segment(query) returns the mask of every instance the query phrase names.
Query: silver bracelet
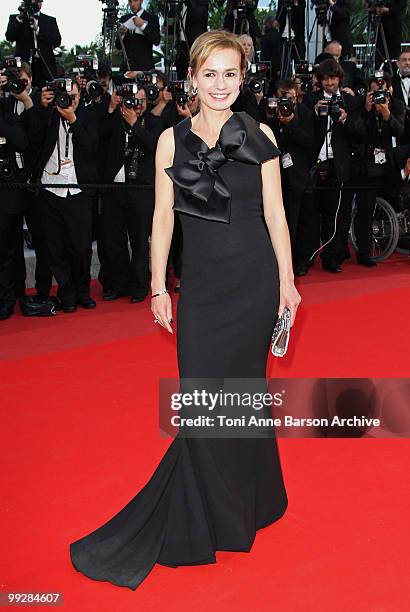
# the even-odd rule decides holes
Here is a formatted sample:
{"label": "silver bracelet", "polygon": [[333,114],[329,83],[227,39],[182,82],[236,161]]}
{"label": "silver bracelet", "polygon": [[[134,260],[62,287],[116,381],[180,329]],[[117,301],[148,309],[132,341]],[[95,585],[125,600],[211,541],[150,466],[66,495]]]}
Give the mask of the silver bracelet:
{"label": "silver bracelet", "polygon": [[155,294],[152,294],[152,298],[156,297],[160,295],[168,293],[168,290],[166,289],[163,290]]}

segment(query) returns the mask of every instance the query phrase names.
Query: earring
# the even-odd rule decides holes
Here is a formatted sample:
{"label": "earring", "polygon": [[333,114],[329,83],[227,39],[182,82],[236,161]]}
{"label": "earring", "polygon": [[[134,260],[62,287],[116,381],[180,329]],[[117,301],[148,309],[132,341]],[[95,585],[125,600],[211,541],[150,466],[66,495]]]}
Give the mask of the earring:
{"label": "earring", "polygon": [[192,95],[196,96],[198,94],[198,90],[197,87],[193,87],[192,90]]}

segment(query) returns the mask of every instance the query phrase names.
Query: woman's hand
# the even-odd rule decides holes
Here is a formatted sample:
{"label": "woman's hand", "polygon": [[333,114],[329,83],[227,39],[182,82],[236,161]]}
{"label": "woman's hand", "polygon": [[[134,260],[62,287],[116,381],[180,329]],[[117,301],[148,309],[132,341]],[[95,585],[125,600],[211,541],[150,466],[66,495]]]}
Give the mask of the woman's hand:
{"label": "woman's hand", "polygon": [[168,332],[172,334],[173,330],[170,324],[173,322],[172,311],[172,302],[170,297],[168,293],[167,293],[151,298],[151,310],[154,316],[154,322],[156,321],[164,327]]}
{"label": "woman's hand", "polygon": [[286,305],[289,309],[291,314],[291,326],[293,326],[295,320],[297,309],[301,301],[301,297],[296,288],[293,281],[288,281],[288,282],[280,284],[280,303],[279,308],[278,315],[281,316]]}

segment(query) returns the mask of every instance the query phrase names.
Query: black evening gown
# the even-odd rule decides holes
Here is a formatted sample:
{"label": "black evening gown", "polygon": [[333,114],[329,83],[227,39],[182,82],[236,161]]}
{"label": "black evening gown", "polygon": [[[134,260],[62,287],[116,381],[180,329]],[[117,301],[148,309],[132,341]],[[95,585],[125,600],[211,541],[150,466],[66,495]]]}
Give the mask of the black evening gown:
{"label": "black evening gown", "polygon": [[[181,290],[177,312],[177,339],[179,372],[182,379],[265,378],[268,349],[279,305],[279,284],[277,263],[263,215],[262,202],[261,162],[277,156],[279,152],[255,121],[245,113],[234,113],[222,127],[217,146],[210,149],[192,130],[189,118],[174,128],[175,153],[173,166],[166,170],[174,182],[175,200],[174,209],[180,217],[183,234]],[[75,568],[90,578],[136,589],[156,563],[173,566],[215,563],[216,550],[247,551],[251,549],[257,530],[274,522],[285,513],[287,500],[275,435],[263,438],[188,438],[177,434],[149,481],[129,503],[105,524],[70,545],[71,560]]]}

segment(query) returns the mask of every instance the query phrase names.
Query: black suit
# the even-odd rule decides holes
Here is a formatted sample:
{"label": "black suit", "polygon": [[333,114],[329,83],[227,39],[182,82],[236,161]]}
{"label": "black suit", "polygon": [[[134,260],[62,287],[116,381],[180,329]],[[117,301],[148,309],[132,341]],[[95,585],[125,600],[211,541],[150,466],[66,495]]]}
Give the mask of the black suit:
{"label": "black suit", "polygon": [[406,145],[410,144],[410,95],[406,98],[402,88],[402,84],[401,78],[399,74],[395,74],[392,79],[393,93],[393,97],[399,100],[404,104],[406,108],[405,121],[405,129],[404,133],[401,137],[397,138],[397,145]]}
{"label": "black suit", "polygon": [[[324,266],[328,266],[331,262],[340,265],[348,256],[348,234],[350,222],[352,195],[347,191],[340,191],[340,185],[350,180],[352,166],[352,157],[353,143],[364,139],[364,125],[361,119],[357,101],[353,96],[342,92],[343,101],[347,116],[345,123],[337,122],[331,123],[331,143],[334,158],[328,161],[331,176],[334,180],[329,181],[335,186],[333,190],[314,191],[304,199],[299,227],[298,248],[299,263],[305,265],[309,263],[312,255],[320,245],[330,241],[323,249],[320,255]],[[314,110],[315,104],[324,97],[323,90],[305,96],[304,103],[314,111],[314,124],[315,136],[313,144],[313,159],[318,160],[325,139],[328,126],[327,117],[323,118],[318,116]],[[335,219],[336,217],[336,233],[333,237]],[[323,163],[316,162],[319,168],[323,168]]]}
{"label": "black suit", "polygon": [[[15,286],[16,271],[18,248],[21,243],[22,215],[25,205],[24,193],[19,190],[2,189],[0,199],[0,309],[11,309],[14,305],[16,296],[20,289]],[[28,140],[20,117],[10,111],[10,107],[7,100],[0,100],[0,136],[6,139],[6,144],[2,146],[1,158],[10,159],[14,174],[10,178],[11,182],[23,180],[23,173],[18,170],[15,156],[17,152],[22,152],[28,147]],[[0,178],[3,183],[7,180]]]}
{"label": "black suit", "polygon": [[[123,41],[125,49],[129,62],[131,70],[139,70],[144,71],[154,69],[153,48],[154,45],[159,45],[160,41],[160,32],[158,16],[144,11],[141,15],[141,19],[147,22],[147,25],[143,31],[143,34],[132,33],[128,30],[124,36]],[[120,18],[120,22],[123,23],[135,16],[132,14],[128,14]],[[121,49],[121,45],[118,37],[115,44],[117,49]],[[122,65],[122,69],[127,70],[124,60]]]}
{"label": "black suit", "polygon": [[[42,218],[50,260],[50,267],[58,283],[58,294],[65,305],[75,305],[78,299],[88,296],[90,280],[90,255],[92,235],[92,196],[95,190],[91,189],[75,195],[68,194],[65,198],[43,189],[40,195]],[[73,160],[78,183],[96,183],[98,179],[96,160],[98,144],[98,115],[93,107],[82,108],[76,111],[77,121],[70,126],[68,131],[72,134],[73,150]],[[30,110],[30,136],[39,148],[38,160],[35,165],[33,175],[40,179],[58,141],[60,125],[60,117],[56,109],[38,106]]]}
{"label": "black suit", "polygon": [[[276,117],[272,120],[267,122],[271,126],[276,137],[278,146],[281,152],[281,172],[283,199],[290,235],[293,255],[296,259],[296,239],[303,194],[308,185],[310,168],[313,164],[313,149],[312,145],[314,136],[313,119],[313,112],[302,103],[296,104],[294,120],[287,124],[283,124]],[[285,154],[290,155],[293,164],[285,168],[282,161]]]}
{"label": "black suit", "polygon": [[[41,59],[34,58],[32,64],[34,85],[43,85],[47,80],[51,80],[50,71],[54,77],[57,75],[56,68],[56,61],[52,50],[61,45],[61,37],[57,23],[55,18],[41,13],[36,18],[38,19],[39,33],[37,37],[39,50],[49,70],[46,69]],[[25,62],[30,62],[32,58],[32,52],[34,48],[34,37],[32,29],[30,28],[28,20],[24,18],[21,24],[17,19],[17,15],[10,15],[6,35],[6,39],[10,42],[16,42],[15,55],[22,58]]]}
{"label": "black suit", "polygon": [[[112,191],[103,196],[102,207],[102,230],[103,250],[106,255],[105,259],[103,285],[105,290],[111,290],[124,294],[128,294],[141,299],[147,295],[149,288],[149,245],[148,240],[151,230],[154,205],[154,162],[157,141],[162,127],[162,119],[147,112],[132,128],[124,122],[118,109],[114,113],[107,115],[102,135],[103,141],[109,154],[106,158],[104,173],[104,182],[112,183],[120,170],[126,163],[125,151],[127,132],[129,137],[128,147],[140,151],[136,180],[125,179],[131,188]],[[130,260],[128,246],[128,239],[131,246],[132,256]]]}
{"label": "black suit", "polygon": [[343,58],[350,57],[353,53],[353,44],[352,33],[350,25],[351,11],[350,0],[337,0],[336,4],[330,7],[331,12],[330,31],[332,40],[337,40],[342,46],[342,52],[341,57]]}
{"label": "black suit", "polygon": [[[369,186],[369,189],[357,191],[356,197],[357,213],[355,223],[355,230],[358,247],[358,256],[370,256],[372,243],[372,224],[374,204],[378,190],[388,187],[394,166],[393,157],[394,153],[392,137],[399,138],[404,134],[404,121],[405,109],[404,105],[400,100],[392,98],[389,106],[390,110],[390,118],[386,121],[372,108],[369,113],[364,107],[362,112],[366,130],[366,137],[362,147],[362,159],[359,163],[361,171],[355,183]],[[374,152],[375,148],[383,150],[387,161],[383,164],[376,164]]]}
{"label": "black suit", "polygon": [[[186,40],[180,40],[178,47],[178,55],[176,61],[177,74],[178,78],[182,80],[186,78],[189,61],[189,50],[196,38],[202,33],[207,31],[208,21],[209,0],[189,0],[187,4],[187,9],[185,21],[184,32]],[[182,36],[180,31],[179,36]]]}
{"label": "black suit", "polygon": [[[383,24],[390,59],[398,59],[400,53],[403,34],[403,26],[405,13],[407,4],[407,0],[391,0],[388,7],[389,9],[389,13],[382,17],[381,23]],[[386,59],[383,47],[380,31],[376,44],[376,67],[382,63]]]}

